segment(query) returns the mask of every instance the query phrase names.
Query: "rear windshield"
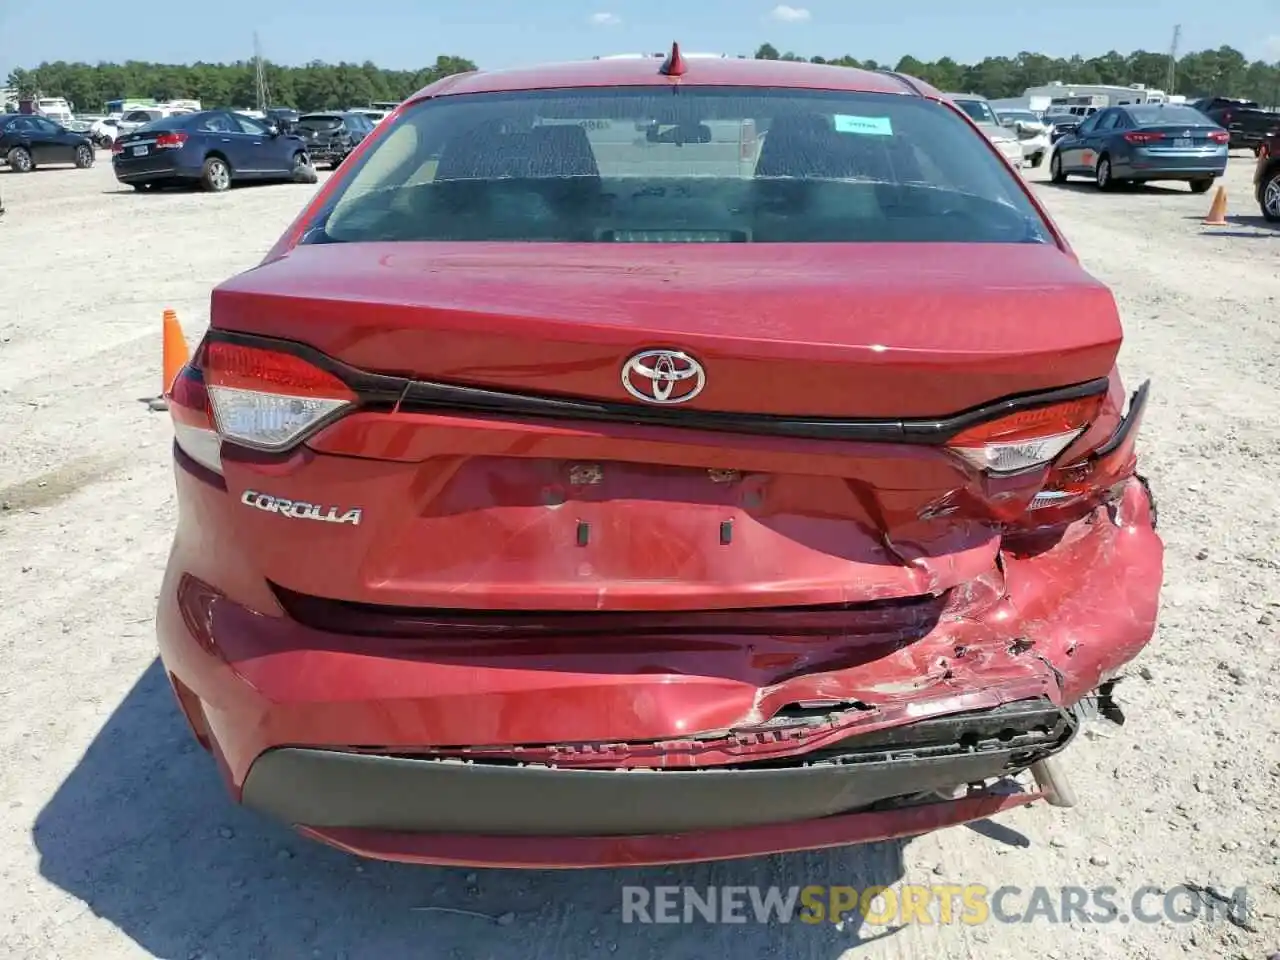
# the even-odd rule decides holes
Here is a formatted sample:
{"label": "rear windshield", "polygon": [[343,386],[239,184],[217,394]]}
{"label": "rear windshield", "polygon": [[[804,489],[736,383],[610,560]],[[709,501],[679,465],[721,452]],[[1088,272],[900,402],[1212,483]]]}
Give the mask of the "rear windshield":
{"label": "rear windshield", "polygon": [[1157,105],[1133,106],[1126,108],[1131,117],[1139,124],[1158,124],[1162,123],[1202,125],[1216,125],[1213,121],[1197,109],[1185,105]]}
{"label": "rear windshield", "polygon": [[403,112],[349,171],[308,229],[302,242],[447,241],[615,242],[1047,242],[1047,229],[1012,171],[983,138],[945,106],[917,97],[754,88],[672,88],[665,86],[449,96],[422,102]]}
{"label": "rear windshield", "polygon": [[318,130],[331,130],[341,125],[343,121],[342,117],[327,115],[310,115],[301,117],[297,122],[300,127]]}

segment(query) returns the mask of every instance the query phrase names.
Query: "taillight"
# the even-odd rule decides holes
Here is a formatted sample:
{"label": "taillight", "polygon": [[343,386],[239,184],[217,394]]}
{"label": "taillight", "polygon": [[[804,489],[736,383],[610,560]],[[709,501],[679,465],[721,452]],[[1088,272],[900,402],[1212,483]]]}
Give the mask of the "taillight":
{"label": "taillight", "polygon": [[1088,427],[1100,412],[1105,397],[1100,394],[1017,412],[964,430],[948,441],[948,447],[969,462],[992,475],[1014,474],[1049,464],[1071,445]]}
{"label": "taillight", "polygon": [[256,449],[276,452],[285,450],[356,402],[356,395],[336,376],[296,356],[265,348],[210,341],[204,346],[202,366],[214,424],[222,438]]}
{"label": "taillight", "polygon": [[124,145],[117,140],[112,142],[111,148],[111,152],[113,155],[122,154],[125,148]]}
{"label": "taillight", "polygon": [[1157,132],[1146,132],[1133,131],[1127,132],[1122,136],[1127,142],[1135,144],[1147,144],[1156,142],[1165,139],[1165,134]]}
{"label": "taillight", "polygon": [[159,134],[156,139],[155,145],[157,149],[179,149],[183,147],[188,138],[188,134],[181,132]]}
{"label": "taillight", "polygon": [[1225,131],[1213,131],[1208,134],[1208,139],[1212,142],[1220,144],[1224,144],[1229,142],[1230,135]]}
{"label": "taillight", "polygon": [[220,453],[221,439],[214,428],[209,399],[201,371],[189,364],[180,371],[168,393],[169,408],[178,446],[197,463],[218,474],[222,473]]}

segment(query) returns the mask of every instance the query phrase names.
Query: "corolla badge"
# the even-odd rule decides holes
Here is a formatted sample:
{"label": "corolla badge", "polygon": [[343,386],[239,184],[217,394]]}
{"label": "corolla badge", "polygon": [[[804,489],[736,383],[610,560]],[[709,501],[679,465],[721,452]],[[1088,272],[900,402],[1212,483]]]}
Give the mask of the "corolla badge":
{"label": "corolla badge", "polygon": [[343,524],[358,525],[361,521],[363,512],[361,508],[340,509],[336,507],[280,498],[253,490],[246,490],[241,496],[241,503],[263,511],[294,519],[311,520]]}
{"label": "corolla badge", "polygon": [[632,396],[647,403],[669,405],[688,402],[700,394],[706,385],[706,372],[699,362],[684,352],[664,349],[651,349],[634,354],[623,365],[621,377],[624,389]]}

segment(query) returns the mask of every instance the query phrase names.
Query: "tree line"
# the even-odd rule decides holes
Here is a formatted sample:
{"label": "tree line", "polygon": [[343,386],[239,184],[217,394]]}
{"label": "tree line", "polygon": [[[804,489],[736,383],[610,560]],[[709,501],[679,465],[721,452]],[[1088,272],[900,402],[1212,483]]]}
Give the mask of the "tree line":
{"label": "tree line", "polygon": [[890,69],[922,79],[943,91],[981,94],[994,99],[1021,96],[1024,90],[1059,80],[1066,84],[1142,85],[1193,98],[1212,95],[1253,99],[1265,104],[1280,104],[1280,63],[1249,62],[1242,52],[1228,46],[1186,54],[1174,62],[1173,83],[1169,83],[1170,54],[1138,50],[1126,55],[1115,51],[1091,58],[1076,56],[1062,58],[1024,51],[1012,57],[988,57],[975,64],[962,64],[947,57],[927,62],[908,55],[893,64],[844,56],[828,58],[817,56],[806,58],[791,52],[782,53],[768,42],[757,50],[754,58],[814,62],[872,69]]}
{"label": "tree line", "polygon": [[[1241,52],[1228,46],[1183,55],[1174,65],[1174,82],[1169,90],[1170,55],[1139,50],[1126,55],[1114,51],[1095,57],[1056,58],[1026,51],[1011,57],[988,57],[975,64],[963,64],[947,57],[927,62],[907,55],[893,64],[849,57],[803,57],[765,43],[755,53],[755,58],[814,62],[874,69],[893,69],[925,80],[943,91],[977,93],[996,98],[1020,96],[1026,88],[1060,80],[1068,84],[1140,84],[1192,97],[1214,95],[1246,97],[1268,104],[1280,104],[1280,63],[1249,62]],[[255,64],[251,61],[178,65],[135,61],[92,64],[60,61],[12,71],[8,84],[22,95],[64,96],[81,111],[100,111],[107,101],[120,98],[197,99],[207,106],[256,106],[257,99]],[[371,62],[329,64],[317,61],[299,67],[266,63],[265,74],[273,105],[313,110],[362,105],[375,100],[400,100],[444,75],[477,69],[472,60],[443,54],[432,65],[416,70],[387,70]]]}
{"label": "tree line", "polygon": [[[100,112],[108,101],[121,98],[196,99],[207,107],[224,106],[251,108],[257,105],[256,69],[253,61],[180,65],[136,61],[92,64],[59,61],[11,71],[8,85],[22,96],[64,97],[82,112]],[[272,105],[292,107],[305,111],[367,105],[374,101],[401,100],[443,76],[477,69],[474,63],[461,57],[441,55],[433,65],[414,70],[388,70],[369,62],[328,64],[317,61],[299,67],[264,63],[264,73]]]}

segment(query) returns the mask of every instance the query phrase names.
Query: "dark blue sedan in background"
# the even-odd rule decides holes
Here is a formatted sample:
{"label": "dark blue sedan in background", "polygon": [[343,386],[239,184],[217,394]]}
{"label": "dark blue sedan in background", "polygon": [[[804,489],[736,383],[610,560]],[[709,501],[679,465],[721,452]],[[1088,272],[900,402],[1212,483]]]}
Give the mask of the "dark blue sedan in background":
{"label": "dark blue sedan in background", "polygon": [[1107,108],[1091,116],[1055,144],[1050,163],[1051,181],[1062,184],[1070,175],[1087,175],[1094,179],[1099,189],[1110,190],[1124,183],[1163,180],[1187,181],[1193,193],[1205,193],[1225,172],[1228,156],[1229,132],[1193,108],[1174,104],[1146,104]]}
{"label": "dark blue sedan in background", "polygon": [[301,137],[281,132],[276,125],[231,111],[212,110],[160,118],[118,138],[113,145],[113,167],[117,180],[141,190],[160,186],[197,183],[206,191],[221,192],[241,180],[283,180],[316,183],[316,173]]}

